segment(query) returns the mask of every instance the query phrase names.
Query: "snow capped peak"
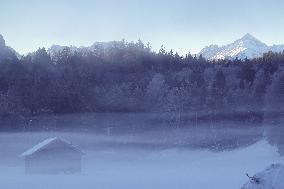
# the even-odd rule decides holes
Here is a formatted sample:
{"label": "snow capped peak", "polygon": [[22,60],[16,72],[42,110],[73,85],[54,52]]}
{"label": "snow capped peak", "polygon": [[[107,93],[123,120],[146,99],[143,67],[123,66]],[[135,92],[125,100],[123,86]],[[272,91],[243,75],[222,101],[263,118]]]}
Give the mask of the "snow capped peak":
{"label": "snow capped peak", "polygon": [[247,34],[242,37],[242,38],[235,41],[234,44],[237,44],[242,45],[247,48],[256,48],[261,47],[266,48],[267,46],[267,45],[256,38],[249,34]]}
{"label": "snow capped peak", "polygon": [[259,40],[257,39],[253,36],[250,34],[248,33],[244,35],[241,39],[242,40]]}
{"label": "snow capped peak", "polygon": [[214,45],[212,45],[201,50],[199,54],[201,54],[206,58],[210,60],[225,59],[233,59],[237,58],[242,59],[249,58],[249,59],[261,57],[263,54],[269,51],[278,52],[280,52],[284,50],[284,46],[282,45],[274,46],[270,47],[256,38],[250,34],[248,34],[250,33],[246,34],[241,38],[237,40],[232,43],[221,47]]}

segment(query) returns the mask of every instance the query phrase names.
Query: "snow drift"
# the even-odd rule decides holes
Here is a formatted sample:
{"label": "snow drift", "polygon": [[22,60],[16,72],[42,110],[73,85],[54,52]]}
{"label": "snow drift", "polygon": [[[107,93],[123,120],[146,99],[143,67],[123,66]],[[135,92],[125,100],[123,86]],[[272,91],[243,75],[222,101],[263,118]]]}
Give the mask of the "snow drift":
{"label": "snow drift", "polygon": [[283,189],[284,187],[284,166],[281,164],[273,164],[263,171],[258,173],[252,177],[248,177],[251,179],[241,188],[244,189]]}

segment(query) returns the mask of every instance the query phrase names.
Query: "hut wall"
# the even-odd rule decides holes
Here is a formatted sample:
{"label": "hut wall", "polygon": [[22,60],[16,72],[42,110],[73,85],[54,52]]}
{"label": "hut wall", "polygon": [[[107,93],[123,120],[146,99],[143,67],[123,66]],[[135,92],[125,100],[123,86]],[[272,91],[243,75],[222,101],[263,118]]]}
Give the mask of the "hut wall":
{"label": "hut wall", "polygon": [[26,173],[33,174],[46,174],[67,173],[73,173],[80,172],[81,170],[81,154],[77,152],[70,148],[55,148],[45,149],[25,158],[25,165]]}

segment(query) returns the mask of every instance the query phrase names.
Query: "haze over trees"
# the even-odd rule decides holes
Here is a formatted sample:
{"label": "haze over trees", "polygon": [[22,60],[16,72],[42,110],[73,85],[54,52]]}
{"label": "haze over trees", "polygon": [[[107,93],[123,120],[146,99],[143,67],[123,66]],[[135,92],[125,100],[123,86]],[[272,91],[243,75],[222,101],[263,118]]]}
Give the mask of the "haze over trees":
{"label": "haze over trees", "polygon": [[120,41],[105,43],[96,43],[90,48],[57,47],[56,50],[40,48],[35,52],[18,58],[12,49],[9,53],[3,39],[0,46],[5,51],[0,50],[0,109],[0,115],[3,119],[8,117],[21,118],[27,118],[40,115],[56,115],[72,113],[101,112],[147,112],[178,113],[176,119],[183,120],[184,114],[199,113],[197,119],[204,120],[221,119],[225,118],[234,119],[244,118],[251,121],[261,121],[266,109],[273,109],[274,115],[278,115],[284,102],[282,98],[284,82],[284,53],[274,53],[270,52],[257,59],[208,61],[201,56],[197,57],[189,54],[184,57],[170,51],[166,51],[163,47],[157,52],[152,51],[150,45],[145,45],[141,41],[133,42]]}

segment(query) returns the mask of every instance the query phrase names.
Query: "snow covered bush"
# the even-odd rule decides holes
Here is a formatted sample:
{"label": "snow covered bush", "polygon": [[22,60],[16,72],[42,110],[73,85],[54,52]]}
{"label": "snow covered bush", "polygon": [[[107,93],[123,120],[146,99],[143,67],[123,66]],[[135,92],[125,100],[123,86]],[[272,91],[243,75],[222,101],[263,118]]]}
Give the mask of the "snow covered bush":
{"label": "snow covered bush", "polygon": [[251,177],[248,176],[250,180],[246,183],[245,183],[241,189],[283,189],[284,187],[284,166],[281,164],[273,164],[267,168],[263,171],[258,173],[255,175]]}

